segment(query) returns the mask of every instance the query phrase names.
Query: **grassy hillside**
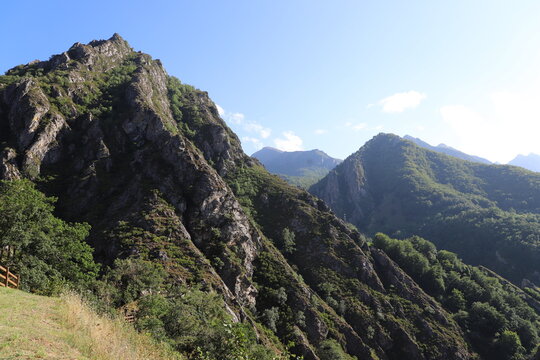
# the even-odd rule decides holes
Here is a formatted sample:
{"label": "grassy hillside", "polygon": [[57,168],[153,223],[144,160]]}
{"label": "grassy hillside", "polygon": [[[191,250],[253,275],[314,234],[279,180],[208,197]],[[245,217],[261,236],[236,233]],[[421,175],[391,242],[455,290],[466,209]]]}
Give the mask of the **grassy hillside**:
{"label": "grassy hillside", "polygon": [[99,316],[82,303],[78,297],[71,295],[55,298],[39,296],[16,290],[0,288],[0,355],[0,359],[72,359],[89,360],[124,359],[128,360],[145,359],[182,359],[168,354],[166,350],[162,349],[146,336],[139,334],[129,325],[121,320],[114,320]]}

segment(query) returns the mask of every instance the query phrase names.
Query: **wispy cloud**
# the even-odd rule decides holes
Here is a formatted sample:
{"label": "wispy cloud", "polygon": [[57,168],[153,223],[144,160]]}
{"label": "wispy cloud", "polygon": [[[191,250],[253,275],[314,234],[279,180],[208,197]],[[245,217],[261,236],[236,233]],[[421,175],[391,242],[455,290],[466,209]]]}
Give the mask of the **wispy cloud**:
{"label": "wispy cloud", "polygon": [[354,131],[359,131],[364,129],[368,126],[367,123],[359,122],[361,123],[346,122],[345,125],[346,127],[351,129]]}
{"label": "wispy cloud", "polygon": [[303,150],[302,143],[303,145],[303,140],[299,136],[295,135],[293,131],[287,131],[282,133],[283,138],[278,138],[274,139],[274,143],[277,148],[284,151],[296,151]]}
{"label": "wispy cloud", "polygon": [[272,130],[256,122],[252,121],[247,121],[245,115],[240,112],[229,112],[220,106],[216,104],[216,106],[221,117],[228,123],[232,126],[235,125],[236,130],[242,130],[249,133],[257,135],[263,139],[270,137]]}
{"label": "wispy cloud", "polygon": [[375,106],[380,106],[383,112],[388,113],[400,113],[408,109],[413,109],[417,107],[427,96],[425,93],[421,93],[416,91],[410,91],[406,92],[397,93],[380,100],[375,104],[368,105],[368,108]]}
{"label": "wispy cloud", "polygon": [[327,133],[328,131],[325,129],[318,129],[314,130],[314,133],[317,135],[322,135]]}
{"label": "wispy cloud", "polygon": [[230,121],[236,124],[240,124],[244,121],[245,117],[246,116],[242,113],[241,113],[235,112],[237,113],[225,113],[225,115],[229,121]]}
{"label": "wispy cloud", "polygon": [[246,136],[241,138],[242,142],[247,143],[252,143],[256,150],[260,150],[263,146],[263,144],[261,140],[256,138]]}
{"label": "wispy cloud", "polygon": [[269,137],[271,134],[271,129],[263,127],[263,126],[255,122],[247,122],[243,124],[244,129],[248,132],[250,132],[258,134],[261,138],[265,139]]}

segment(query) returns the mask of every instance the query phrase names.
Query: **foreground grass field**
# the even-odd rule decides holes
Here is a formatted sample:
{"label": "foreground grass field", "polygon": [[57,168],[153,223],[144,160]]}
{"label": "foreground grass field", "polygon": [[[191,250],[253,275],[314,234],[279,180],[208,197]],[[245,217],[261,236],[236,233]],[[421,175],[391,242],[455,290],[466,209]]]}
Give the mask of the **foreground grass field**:
{"label": "foreground grass field", "polygon": [[0,360],[23,359],[108,360],[181,359],[157,345],[149,338],[136,332],[130,325],[121,320],[102,317],[91,311],[76,295],[66,295],[59,298],[43,297],[12,289],[0,288]]}

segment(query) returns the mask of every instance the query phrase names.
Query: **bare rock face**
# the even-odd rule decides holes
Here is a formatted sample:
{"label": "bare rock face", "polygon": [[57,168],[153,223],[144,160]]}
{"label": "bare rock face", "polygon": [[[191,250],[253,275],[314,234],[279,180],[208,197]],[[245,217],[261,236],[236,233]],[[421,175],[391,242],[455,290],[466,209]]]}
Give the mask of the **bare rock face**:
{"label": "bare rock face", "polygon": [[16,154],[14,150],[10,148],[5,148],[0,155],[0,179],[11,180],[19,179],[21,176],[15,161],[16,157]]}
{"label": "bare rock face", "polygon": [[364,224],[366,216],[366,209],[373,207],[374,200],[366,189],[369,189],[371,185],[367,180],[364,167],[352,158],[348,158],[339,165],[324,178],[309,189],[311,193],[324,200],[337,215],[349,222],[356,224]]}
{"label": "bare rock face", "polygon": [[32,79],[26,79],[19,83],[11,86],[4,91],[4,101],[8,106],[8,120],[11,131],[17,134],[15,140],[19,148],[24,149],[32,142],[39,125],[44,115],[48,113],[50,108],[50,104],[46,96],[38,85]]}
{"label": "bare rock face", "polygon": [[[471,359],[462,334],[451,318],[383,253],[372,250],[361,235],[331,213],[323,202],[267,173],[257,162],[243,153],[238,139],[220,118],[217,109],[206,93],[192,88],[183,88],[181,119],[172,107],[170,78],[159,61],[135,51],[116,33],[111,39],[74,45],[66,52],[52,57],[49,61],[35,62],[12,70],[13,82],[0,88],[0,179],[14,179],[22,176],[39,180],[40,189],[57,197],[59,215],[69,221],[85,221],[93,225],[89,240],[99,261],[110,263],[119,257],[143,255],[164,265],[174,282],[197,285],[220,292],[231,314],[239,321],[252,322],[270,309],[279,307],[282,318],[276,333],[284,342],[295,340],[294,351],[308,360],[319,360],[318,347],[325,339],[333,338],[350,354],[362,359]],[[294,249],[285,251],[280,244],[284,228],[295,234]],[[443,355],[437,356],[426,351],[428,344]],[[357,167],[350,176],[361,177],[363,169]]]}

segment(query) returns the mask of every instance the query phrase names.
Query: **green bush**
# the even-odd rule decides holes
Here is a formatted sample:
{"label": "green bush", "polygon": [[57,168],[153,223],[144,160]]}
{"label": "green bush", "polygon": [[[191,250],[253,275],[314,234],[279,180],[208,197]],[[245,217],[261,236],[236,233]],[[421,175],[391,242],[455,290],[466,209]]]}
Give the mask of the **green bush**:
{"label": "green bush", "polygon": [[321,360],[351,360],[354,358],[347,354],[346,354],[340,344],[336,341],[332,339],[328,339],[321,342],[317,352]]}

